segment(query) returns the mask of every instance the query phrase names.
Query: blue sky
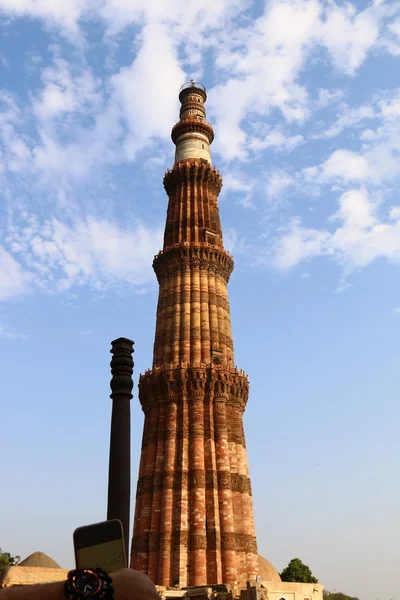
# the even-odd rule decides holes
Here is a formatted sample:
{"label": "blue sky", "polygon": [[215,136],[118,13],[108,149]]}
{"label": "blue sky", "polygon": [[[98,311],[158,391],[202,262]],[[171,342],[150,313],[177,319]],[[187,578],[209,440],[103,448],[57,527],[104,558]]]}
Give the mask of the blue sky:
{"label": "blue sky", "polygon": [[294,555],[303,559],[326,587],[371,600],[397,599],[399,519],[399,395],[398,342],[400,334],[400,204],[397,192],[400,178],[400,5],[389,1],[344,3],[304,0],[256,2],[237,0],[180,0],[148,3],[144,0],[0,0],[0,88],[0,335],[3,439],[1,547],[24,557],[39,548],[67,568],[73,565],[72,532],[76,526],[105,519],[110,411],[109,388],[110,341],[122,335],[135,340],[135,394],[132,404],[132,473],[135,482],[143,421],[137,398],[137,375],[151,365],[158,287],[150,265],[161,244],[167,201],[162,185],[163,172],[174,163],[170,131],[178,116],[178,88],[192,76],[208,88],[207,112],[216,134],[212,156],[225,181],[219,201],[226,246],[235,256],[235,269],[229,285],[237,365],[250,375],[251,393],[245,420],[260,552],[281,570]]}

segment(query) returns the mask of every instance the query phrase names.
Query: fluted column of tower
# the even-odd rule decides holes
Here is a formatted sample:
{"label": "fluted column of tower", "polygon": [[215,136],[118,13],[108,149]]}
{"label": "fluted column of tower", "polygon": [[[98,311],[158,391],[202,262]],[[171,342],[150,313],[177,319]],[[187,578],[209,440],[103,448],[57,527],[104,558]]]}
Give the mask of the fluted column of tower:
{"label": "fluted column of tower", "polygon": [[181,103],[180,120],[172,129],[172,139],[176,146],[174,167],[165,174],[164,186],[169,198],[163,250],[154,258],[153,267],[160,285],[153,362],[153,368],[140,377],[139,395],[145,418],[137,491],[131,566],[147,573],[155,584],[170,586],[176,584],[183,586],[225,583],[238,587],[245,586],[247,580],[254,580],[259,571],[250,483],[242,419],[248,396],[248,380],[246,375],[235,367],[227,286],[233,267],[232,257],[224,250],[217,198],[222,185],[221,175],[211,164],[210,146],[214,136],[212,127],[206,120],[205,108],[206,92],[200,84],[192,82],[181,88],[179,98]]}

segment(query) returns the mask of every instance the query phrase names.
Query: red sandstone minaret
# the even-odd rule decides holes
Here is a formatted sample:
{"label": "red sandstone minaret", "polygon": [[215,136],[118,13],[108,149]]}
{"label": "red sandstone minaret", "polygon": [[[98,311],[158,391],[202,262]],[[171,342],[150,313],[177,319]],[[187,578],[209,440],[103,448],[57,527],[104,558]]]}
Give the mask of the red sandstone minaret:
{"label": "red sandstone minaret", "polygon": [[152,370],[140,376],[139,397],[145,416],[134,525],[131,566],[147,573],[155,584],[171,586],[177,583],[182,586],[225,583],[241,587],[258,575],[258,560],[251,491],[242,419],[248,396],[248,378],[235,367],[227,285],[233,266],[232,257],[224,250],[217,199],[222,183],[221,174],[211,165],[210,146],[215,133],[207,121],[204,105],[206,94],[204,87],[192,81],[182,87],[179,97],[181,103],[180,120],[172,129],[172,139],[176,146],[174,167],[164,176],[164,186],[169,198],[163,250],[154,258],[153,266],[160,286]]}

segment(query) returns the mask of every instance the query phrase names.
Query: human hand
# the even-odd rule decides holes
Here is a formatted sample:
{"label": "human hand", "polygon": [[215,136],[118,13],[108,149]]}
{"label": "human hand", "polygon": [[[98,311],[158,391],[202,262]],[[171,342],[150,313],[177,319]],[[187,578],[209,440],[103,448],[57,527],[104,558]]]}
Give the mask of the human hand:
{"label": "human hand", "polygon": [[146,574],[140,572],[130,568],[125,568],[109,575],[113,578],[113,586],[115,591],[114,600],[160,600],[160,598],[155,587]]}

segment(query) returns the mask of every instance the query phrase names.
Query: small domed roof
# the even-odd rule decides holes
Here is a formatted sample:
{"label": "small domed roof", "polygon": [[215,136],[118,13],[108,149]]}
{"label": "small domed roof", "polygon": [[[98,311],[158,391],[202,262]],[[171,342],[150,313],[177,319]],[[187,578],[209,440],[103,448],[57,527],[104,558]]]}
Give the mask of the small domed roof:
{"label": "small domed roof", "polygon": [[268,560],[263,557],[259,555],[258,557],[259,565],[259,572],[261,581],[268,581],[272,582],[276,584],[281,584],[282,582],[281,578],[278,572],[272,564]]}
{"label": "small domed roof", "polygon": [[30,555],[22,561],[20,562],[18,566],[29,567],[51,568],[58,569],[62,568],[52,559],[44,553],[37,551]]}

